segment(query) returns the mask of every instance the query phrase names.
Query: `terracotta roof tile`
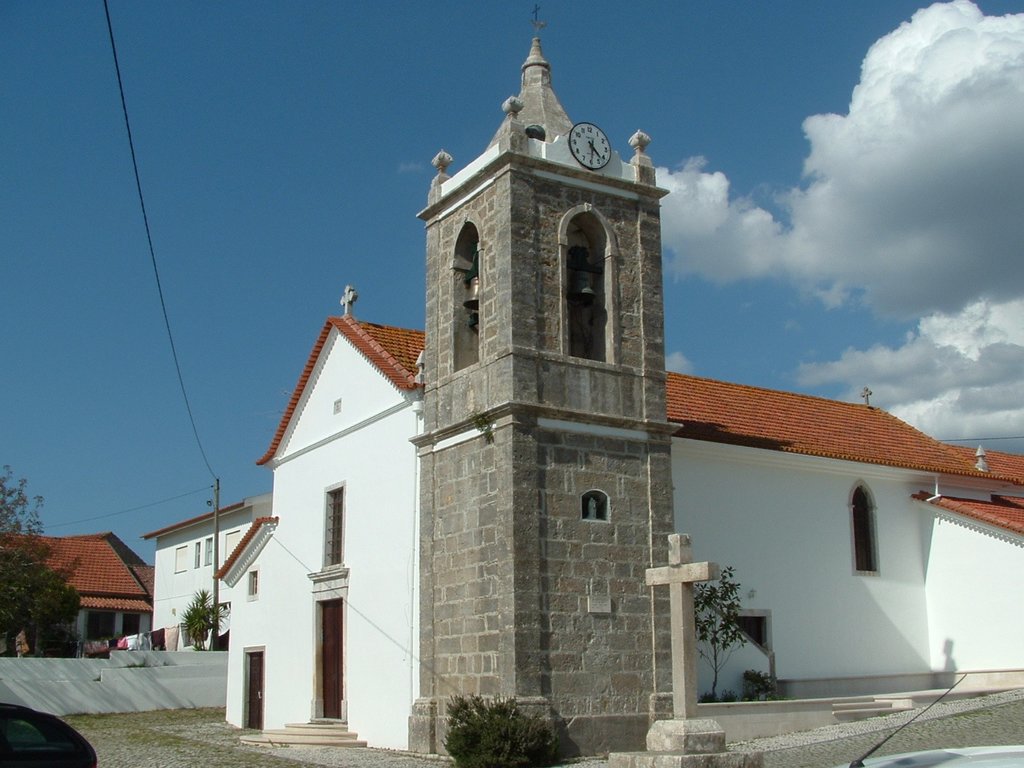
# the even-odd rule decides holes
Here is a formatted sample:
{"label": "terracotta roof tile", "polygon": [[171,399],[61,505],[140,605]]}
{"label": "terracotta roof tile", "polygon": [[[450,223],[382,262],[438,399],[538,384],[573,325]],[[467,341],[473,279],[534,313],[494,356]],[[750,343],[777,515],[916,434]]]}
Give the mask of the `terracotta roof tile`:
{"label": "terracotta roof tile", "polygon": [[424,333],[419,331],[358,321],[351,316],[328,317],[313,348],[267,451],[256,463],[262,465],[270,461],[278,449],[320,355],[332,329],[339,331],[399,390],[412,390],[420,386],[416,383],[417,368],[416,360],[424,345]]}
{"label": "terracotta roof tile", "polygon": [[[940,497],[929,502],[931,505],[998,527],[1008,530],[1020,535],[1024,535],[1024,498],[993,495],[990,501],[985,501],[952,497]],[[915,499],[927,502],[931,494],[923,491],[912,495]]]}
{"label": "terracotta roof tile", "polygon": [[280,521],[278,517],[263,516],[255,519],[248,530],[242,537],[234,549],[228,556],[215,574],[216,578],[221,579],[223,578],[249,545],[262,526],[266,524],[276,524]]}
{"label": "terracotta roof tile", "polygon": [[[843,460],[966,476],[993,477],[993,473],[978,472],[962,450],[934,439],[879,408],[677,374],[669,372],[667,384],[668,420],[681,425],[675,436]],[[1023,477],[1000,477],[1001,480],[1022,484]]]}
{"label": "terracotta roof tile", "polygon": [[140,612],[147,613],[152,611],[152,606],[146,600],[111,597],[105,597],[86,596],[81,597],[80,608],[100,610]]}
{"label": "terracotta roof tile", "polygon": [[66,537],[43,537],[43,541],[51,548],[48,563],[54,568],[70,570],[71,574],[69,581],[84,599],[88,597],[100,597],[151,601],[151,593],[132,569],[149,567],[117,537],[111,532],[97,534]]}
{"label": "terracotta roof tile", "polygon": [[[669,420],[681,426],[675,434],[679,437],[932,472],[988,478],[1024,485],[1024,456],[988,452],[990,473],[975,470],[973,452],[937,441],[885,411],[874,407],[672,373],[667,374],[667,408]],[[310,356],[267,453],[256,463],[265,464],[275,453],[332,328],[346,336],[397,388],[415,388],[416,359],[424,346],[423,332],[363,322],[347,316],[328,318]]]}
{"label": "terracotta roof tile", "polygon": [[[213,510],[191,518],[171,524],[162,528],[143,534],[140,538],[147,539],[157,537],[213,518]],[[246,502],[238,502],[218,509],[220,514],[224,514],[228,512],[234,511],[244,506]]]}

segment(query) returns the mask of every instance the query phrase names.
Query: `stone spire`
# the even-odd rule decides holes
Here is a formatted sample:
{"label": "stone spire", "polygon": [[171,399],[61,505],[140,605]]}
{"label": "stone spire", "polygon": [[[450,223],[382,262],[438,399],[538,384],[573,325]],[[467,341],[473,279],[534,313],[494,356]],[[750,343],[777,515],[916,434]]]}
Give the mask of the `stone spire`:
{"label": "stone spire", "polygon": [[[528,57],[522,66],[521,91],[518,98],[523,107],[514,118],[525,126],[539,125],[544,128],[547,141],[552,141],[554,137],[568,132],[573,124],[558,99],[551,85],[551,68],[549,62],[544,58],[539,37],[534,37]],[[501,133],[501,129],[492,139],[489,146],[497,142]]]}

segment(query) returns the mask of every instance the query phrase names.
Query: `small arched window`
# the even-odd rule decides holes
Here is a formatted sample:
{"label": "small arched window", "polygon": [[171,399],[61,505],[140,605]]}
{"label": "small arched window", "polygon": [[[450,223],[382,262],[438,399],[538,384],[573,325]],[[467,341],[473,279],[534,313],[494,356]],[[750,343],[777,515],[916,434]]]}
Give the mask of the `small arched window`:
{"label": "small arched window", "polygon": [[874,508],[867,490],[862,486],[858,486],[853,493],[851,503],[851,510],[855,569],[857,572],[874,573],[878,571],[876,534]]}
{"label": "small arched window", "polygon": [[609,502],[607,494],[599,490],[590,490],[583,494],[581,498],[581,519],[585,520],[600,521],[608,521],[608,511]]}

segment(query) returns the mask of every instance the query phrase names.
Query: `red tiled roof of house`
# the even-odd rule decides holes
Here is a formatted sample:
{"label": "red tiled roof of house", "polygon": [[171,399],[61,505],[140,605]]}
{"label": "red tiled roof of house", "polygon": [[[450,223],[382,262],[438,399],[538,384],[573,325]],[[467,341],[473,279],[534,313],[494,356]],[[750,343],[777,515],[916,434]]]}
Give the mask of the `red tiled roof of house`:
{"label": "red tiled roof of house", "polygon": [[79,593],[83,599],[96,597],[139,600],[147,604],[146,610],[150,610],[151,591],[141,582],[133,569],[143,566],[147,568],[142,560],[113,533],[107,533],[65,537],[43,537],[42,539],[50,549],[48,564],[55,569],[68,570],[71,575],[68,581]]}
{"label": "red tiled roof of house", "polygon": [[[997,475],[976,471],[973,460],[957,447],[937,441],[885,411],[874,407],[678,374],[669,372],[667,384],[668,419],[681,425],[674,435],[679,437],[931,472],[990,478]],[[998,479],[1024,485],[1024,476],[1011,476]]]}
{"label": "red tiled roof of house", "polygon": [[267,451],[256,463],[262,465],[270,461],[278,448],[331,331],[336,329],[349,340],[373,366],[377,369],[399,390],[412,390],[419,386],[416,381],[417,371],[416,361],[423,348],[424,332],[359,321],[349,315],[327,319],[313,348]]}
{"label": "red tiled roof of house", "polygon": [[147,600],[112,597],[100,597],[87,595],[81,597],[80,608],[107,611],[148,612],[152,611],[152,607]]}
{"label": "red tiled roof of house", "polygon": [[[160,536],[213,518],[213,511],[209,511],[200,515],[168,525],[162,528],[143,534],[140,538],[148,539]],[[243,501],[219,508],[219,514],[223,514],[234,511],[244,506],[245,502]]]}
{"label": "red tiled roof of house", "polygon": [[[940,497],[928,502],[941,509],[1011,531],[1024,536],[1024,498],[993,495],[990,501],[986,501],[951,497]],[[926,502],[932,497],[930,493],[922,491],[913,495],[915,499]]]}
{"label": "red tiled roof of house", "polygon": [[223,578],[245,550],[264,524],[276,524],[280,521],[278,517],[265,516],[254,519],[250,527],[240,540],[221,566],[215,573],[215,576],[218,580]]}

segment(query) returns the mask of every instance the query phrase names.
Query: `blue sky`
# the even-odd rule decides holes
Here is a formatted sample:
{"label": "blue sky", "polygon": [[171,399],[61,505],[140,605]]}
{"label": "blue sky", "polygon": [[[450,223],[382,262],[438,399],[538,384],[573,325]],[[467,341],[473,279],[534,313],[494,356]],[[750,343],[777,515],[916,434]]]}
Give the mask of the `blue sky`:
{"label": "blue sky", "polygon": [[[888,0],[855,2],[587,3],[586,8],[560,0],[541,4],[542,38],[556,90],[571,119],[599,123],[622,154],[633,131],[645,130],[663,187],[669,367],[698,375],[855,401],[866,384],[878,404],[941,439],[1024,436],[1024,14],[1024,0],[936,5]],[[227,503],[270,490],[271,474],[253,463],[265,450],[320,327],[349,282],[359,289],[358,318],[419,329],[423,323],[423,228],[415,214],[425,205],[433,155],[443,147],[461,168],[483,150],[502,118],[500,103],[519,89],[519,68],[530,49],[532,2],[109,2],[160,279],[198,433]],[[113,530],[148,558],[152,549],[138,535],[205,511],[212,479],[193,436],[175,373],[139,208],[102,1],[7,0],[0,11],[0,250],[2,254],[0,460],[46,499],[42,518],[52,536]],[[1024,451],[1021,439],[983,442],[990,449]]]}

